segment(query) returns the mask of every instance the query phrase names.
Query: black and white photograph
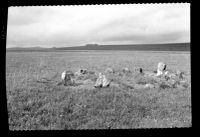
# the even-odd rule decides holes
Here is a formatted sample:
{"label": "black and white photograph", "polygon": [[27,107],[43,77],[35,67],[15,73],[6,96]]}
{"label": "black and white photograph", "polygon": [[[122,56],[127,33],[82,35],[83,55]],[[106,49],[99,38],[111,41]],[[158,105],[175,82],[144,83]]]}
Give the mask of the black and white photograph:
{"label": "black and white photograph", "polygon": [[114,4],[108,5],[104,4],[98,5],[30,6],[12,6],[8,7],[8,13],[6,43],[6,93],[8,120],[9,130],[13,131],[34,130],[97,130],[102,129],[106,130],[119,129],[149,129],[172,128],[188,128],[192,127],[191,94],[191,62],[190,41],[191,37],[190,24],[190,3],[155,3],[153,4]]}

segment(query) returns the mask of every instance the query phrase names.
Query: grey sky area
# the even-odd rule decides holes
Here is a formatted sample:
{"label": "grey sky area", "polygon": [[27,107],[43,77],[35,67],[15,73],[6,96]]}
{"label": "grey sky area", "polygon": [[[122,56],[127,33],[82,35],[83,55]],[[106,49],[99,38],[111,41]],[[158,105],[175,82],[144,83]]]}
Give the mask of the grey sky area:
{"label": "grey sky area", "polygon": [[35,46],[48,47],[59,47],[80,46],[93,43],[102,44],[136,44],[169,43],[190,42],[190,6],[189,2],[184,4],[139,4],[117,5],[96,5],[74,6],[38,6],[16,7],[9,7],[8,12],[7,41],[7,47],[13,47],[17,46],[24,47],[31,47]]}

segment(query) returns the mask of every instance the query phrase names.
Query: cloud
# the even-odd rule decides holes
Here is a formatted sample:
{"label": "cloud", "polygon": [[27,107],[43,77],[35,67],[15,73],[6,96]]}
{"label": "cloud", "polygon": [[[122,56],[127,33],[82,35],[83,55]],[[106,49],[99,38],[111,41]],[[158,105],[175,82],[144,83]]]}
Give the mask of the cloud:
{"label": "cloud", "polygon": [[11,45],[34,45],[38,44],[46,46],[50,45],[59,46],[69,46],[82,45],[93,42],[100,43],[132,43],[147,43],[170,42],[190,42],[190,4],[128,4],[126,5],[98,5],[76,6],[47,6],[39,7],[41,6],[31,7],[10,7],[8,11],[7,43]]}
{"label": "cloud", "polygon": [[153,9],[148,12],[142,12],[130,17],[123,17],[114,19],[95,29],[90,32],[92,36],[93,35],[96,36],[96,39],[103,42],[104,41],[125,41],[135,43],[147,43],[152,42],[156,43],[165,42],[189,42],[190,32],[190,30],[189,9],[184,8],[174,9],[170,8],[170,10],[165,7],[164,9],[160,7],[160,8]]}
{"label": "cloud", "polygon": [[[103,42],[108,42],[106,41],[110,42],[110,41],[114,43],[122,43],[120,42],[124,43],[127,42],[127,44],[137,43],[141,44],[150,43],[164,43],[179,42],[179,40],[183,40],[181,38],[185,35],[184,32],[172,32],[170,33],[155,34],[151,35],[145,35],[132,34],[120,35],[116,35],[111,37],[107,37],[101,40]],[[182,42],[186,42],[188,41],[184,41]]]}
{"label": "cloud", "polygon": [[41,8],[37,7],[32,8],[32,9],[29,7],[16,7],[18,8],[9,7],[8,12],[8,25],[27,25],[40,21],[37,19],[39,19],[45,10]]}

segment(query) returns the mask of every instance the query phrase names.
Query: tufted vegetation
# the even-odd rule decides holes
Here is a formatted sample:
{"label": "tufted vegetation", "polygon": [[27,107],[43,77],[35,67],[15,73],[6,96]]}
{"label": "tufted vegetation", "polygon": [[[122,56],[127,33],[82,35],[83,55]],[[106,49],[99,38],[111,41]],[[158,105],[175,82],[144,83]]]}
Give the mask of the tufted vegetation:
{"label": "tufted vegetation", "polygon": [[[6,52],[6,72],[7,104],[9,120],[9,126],[10,130],[29,130],[82,129],[114,129],[147,128],[187,127],[191,127],[191,93],[190,70],[190,53],[166,52],[160,53],[156,52],[112,51],[107,52],[99,51],[79,52],[33,52]],[[103,88],[94,88],[94,83],[97,78],[94,73],[89,74],[86,76],[78,78],[76,84],[69,86],[59,85],[61,73],[65,70],[70,70],[74,72],[80,68],[85,68],[92,72],[103,72],[108,68],[114,68],[115,72],[106,76],[112,81],[111,87]],[[144,72],[156,70],[157,64],[161,60],[167,64],[167,70],[171,72],[178,70],[183,71],[186,75],[182,84],[180,79],[175,79],[175,82],[155,79],[143,75],[139,73],[134,73],[135,67],[142,67]],[[157,85],[153,88],[139,88],[148,83]],[[125,67],[129,68],[130,72],[126,73],[122,71]]]}

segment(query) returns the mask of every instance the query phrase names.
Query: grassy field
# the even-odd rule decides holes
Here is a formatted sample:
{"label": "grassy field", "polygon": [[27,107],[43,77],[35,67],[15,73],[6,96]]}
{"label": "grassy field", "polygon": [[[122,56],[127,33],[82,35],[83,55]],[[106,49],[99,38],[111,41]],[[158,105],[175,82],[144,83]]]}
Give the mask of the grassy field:
{"label": "grassy field", "polygon": [[[190,52],[146,52],[142,51],[138,52],[134,51],[80,51],[76,52],[6,52],[6,77],[7,99],[9,122],[9,130],[53,130],[57,129],[61,130],[66,129],[114,129],[147,128],[189,127],[192,127],[191,118],[191,93],[190,70]],[[142,67],[144,72],[156,70],[157,64],[161,61],[166,62],[168,70],[173,72],[177,70],[183,71],[187,74],[186,80],[187,82],[185,86],[172,87],[159,85],[157,88],[146,89],[134,87],[137,83],[153,81],[134,73],[117,75],[122,72],[123,67],[128,67],[131,71],[138,67]],[[116,85],[114,84],[107,88],[95,89],[93,86],[95,82],[92,76],[87,77],[78,86],[69,86],[59,85],[61,74],[64,70],[71,70],[74,72],[80,68],[84,68],[97,72],[102,72],[109,67],[114,68],[117,73],[109,76],[120,84]],[[123,85],[131,85],[135,88]]]}

